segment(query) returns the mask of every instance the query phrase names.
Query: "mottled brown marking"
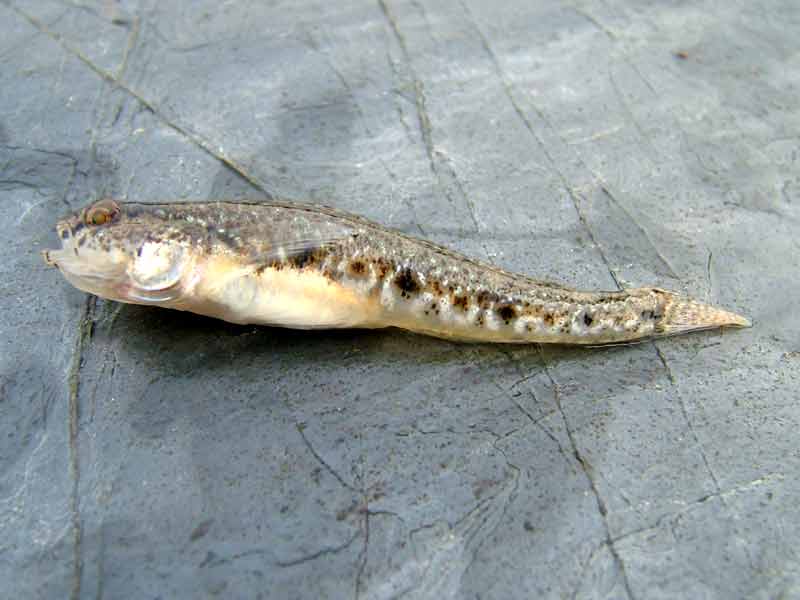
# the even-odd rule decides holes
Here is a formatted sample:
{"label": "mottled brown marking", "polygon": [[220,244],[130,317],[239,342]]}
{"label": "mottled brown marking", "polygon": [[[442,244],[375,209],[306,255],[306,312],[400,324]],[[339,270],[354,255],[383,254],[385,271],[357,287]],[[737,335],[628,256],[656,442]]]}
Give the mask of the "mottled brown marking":
{"label": "mottled brown marking", "polygon": [[409,297],[413,294],[419,291],[420,287],[419,283],[414,273],[410,267],[403,268],[395,277],[394,283],[401,291],[401,295],[404,297]]}
{"label": "mottled brown marking", "polygon": [[509,304],[501,305],[497,310],[498,314],[507,326],[511,320],[516,317],[516,310],[513,306]]}
{"label": "mottled brown marking", "polygon": [[380,279],[384,279],[389,271],[390,267],[388,262],[382,258],[378,258],[375,262],[377,266],[378,270],[378,275]]}
{"label": "mottled brown marking", "polygon": [[489,304],[493,302],[497,302],[499,298],[499,294],[486,290],[481,290],[476,297],[477,303],[484,308],[489,308]]}
{"label": "mottled brown marking", "polygon": [[454,307],[466,312],[468,310],[469,302],[469,298],[465,295],[455,295],[452,300],[452,303]]}
{"label": "mottled brown marking", "polygon": [[308,248],[294,254],[289,258],[289,262],[297,268],[301,269],[313,265],[316,261],[316,250],[312,248]]}
{"label": "mottled brown marking", "polygon": [[355,260],[349,263],[349,271],[350,275],[358,277],[363,276],[366,272],[367,268],[364,262],[360,260]]}

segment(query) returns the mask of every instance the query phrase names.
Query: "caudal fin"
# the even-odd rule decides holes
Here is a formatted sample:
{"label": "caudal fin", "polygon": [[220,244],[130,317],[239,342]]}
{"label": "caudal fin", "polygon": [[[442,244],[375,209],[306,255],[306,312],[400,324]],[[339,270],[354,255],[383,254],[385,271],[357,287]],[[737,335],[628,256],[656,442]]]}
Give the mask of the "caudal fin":
{"label": "caudal fin", "polygon": [[693,331],[720,328],[743,328],[752,327],[752,322],[743,316],[699,302],[689,298],[679,296],[675,296],[666,305],[664,314],[656,328],[657,335],[673,335]]}

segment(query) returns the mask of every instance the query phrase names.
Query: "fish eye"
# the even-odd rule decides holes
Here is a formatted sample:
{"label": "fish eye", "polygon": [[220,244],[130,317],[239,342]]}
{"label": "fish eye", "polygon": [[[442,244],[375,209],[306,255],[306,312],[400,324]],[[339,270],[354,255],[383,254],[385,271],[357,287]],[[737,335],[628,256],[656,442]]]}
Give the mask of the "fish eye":
{"label": "fish eye", "polygon": [[84,222],[88,225],[98,226],[106,224],[112,221],[118,216],[120,211],[119,207],[115,202],[108,200],[103,200],[93,205],[87,209],[84,218]]}

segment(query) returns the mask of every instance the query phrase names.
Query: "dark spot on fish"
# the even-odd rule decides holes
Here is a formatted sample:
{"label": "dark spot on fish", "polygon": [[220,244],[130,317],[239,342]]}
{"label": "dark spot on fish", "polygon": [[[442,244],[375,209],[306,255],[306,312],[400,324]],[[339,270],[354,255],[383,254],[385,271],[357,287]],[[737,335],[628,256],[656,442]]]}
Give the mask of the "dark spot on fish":
{"label": "dark spot on fish", "polygon": [[75,235],[85,227],[85,223],[81,220],[82,221],[77,222],[74,227],[73,230],[73,235]]}
{"label": "dark spot on fish", "polygon": [[300,269],[313,264],[316,260],[316,249],[309,248],[292,255],[289,259],[289,262],[296,267]]}
{"label": "dark spot on fish", "polygon": [[403,297],[406,297],[419,291],[420,287],[418,280],[412,270],[408,267],[406,267],[397,274],[394,280],[395,285],[401,290]]}
{"label": "dark spot on fish", "polygon": [[510,320],[516,317],[516,309],[511,305],[507,304],[499,307],[498,310],[498,314],[507,326],[509,324]]}
{"label": "dark spot on fish", "polygon": [[380,258],[375,261],[378,269],[378,275],[380,279],[384,279],[389,271],[389,266],[386,260]]}
{"label": "dark spot on fish", "polygon": [[453,297],[452,302],[453,306],[462,310],[463,311],[467,311],[468,307],[468,297],[465,295],[457,295]]}
{"label": "dark spot on fish", "polygon": [[65,229],[61,233],[61,239],[62,239],[66,240],[69,236],[69,231]]}
{"label": "dark spot on fish", "polygon": [[83,236],[79,238],[78,243],[78,247],[83,247],[85,244],[87,240],[86,236]]}
{"label": "dark spot on fish", "polygon": [[349,270],[351,275],[358,276],[362,276],[366,271],[366,266],[364,262],[360,260],[354,260],[349,265]]}
{"label": "dark spot on fish", "polygon": [[588,327],[592,324],[594,319],[588,313],[584,313],[583,320],[585,325]]}
{"label": "dark spot on fish", "polygon": [[543,322],[548,326],[552,327],[554,323],[555,319],[553,313],[546,312],[543,316]]}
{"label": "dark spot on fish", "polygon": [[482,290],[477,294],[476,299],[479,305],[480,305],[484,308],[488,308],[488,305],[493,302],[497,302],[499,298],[498,294],[491,292],[487,290]]}

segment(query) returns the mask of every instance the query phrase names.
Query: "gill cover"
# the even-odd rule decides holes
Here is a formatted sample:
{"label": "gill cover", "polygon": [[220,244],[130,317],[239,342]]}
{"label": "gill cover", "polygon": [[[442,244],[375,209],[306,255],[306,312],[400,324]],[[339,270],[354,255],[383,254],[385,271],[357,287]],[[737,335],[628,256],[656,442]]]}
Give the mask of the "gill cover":
{"label": "gill cover", "polygon": [[136,258],[130,265],[127,272],[131,283],[131,289],[128,294],[132,299],[148,302],[160,302],[175,299],[178,292],[177,285],[181,280],[187,260],[187,254],[182,246],[174,244],[148,242],[143,245]]}

